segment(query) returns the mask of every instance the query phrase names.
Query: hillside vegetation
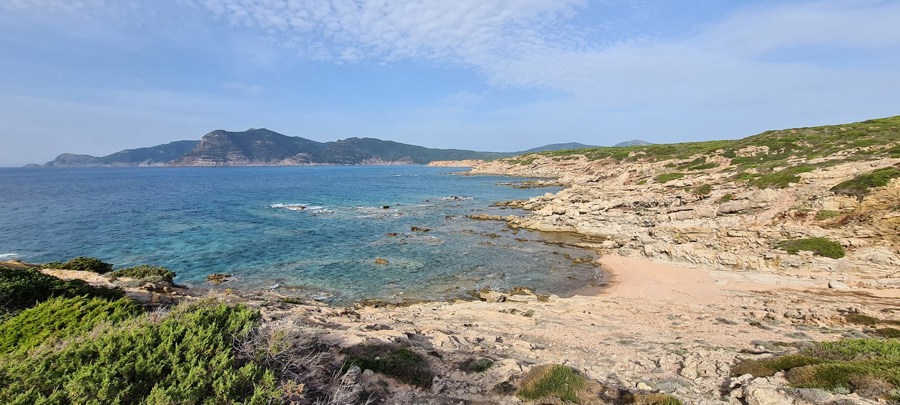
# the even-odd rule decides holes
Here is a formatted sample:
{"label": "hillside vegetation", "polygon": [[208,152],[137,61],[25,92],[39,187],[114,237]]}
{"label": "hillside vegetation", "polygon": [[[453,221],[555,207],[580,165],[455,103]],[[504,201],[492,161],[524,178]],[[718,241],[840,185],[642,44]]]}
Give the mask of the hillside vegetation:
{"label": "hillside vegetation", "polygon": [[[725,170],[731,172],[734,180],[748,182],[762,188],[783,188],[796,179],[798,174],[811,171],[818,167],[826,167],[849,161],[857,161],[881,158],[900,158],[900,116],[895,116],[849,124],[767,131],[760,134],[737,140],[728,140],[615,147],[604,147],[545,152],[536,155],[549,157],[557,161],[571,160],[583,157],[591,161],[606,159],[622,162],[640,162],[679,161],[672,166],[672,172],[686,171],[691,172],[715,169],[725,166]],[[531,157],[523,156],[504,160],[515,164],[529,164],[534,162]]]}

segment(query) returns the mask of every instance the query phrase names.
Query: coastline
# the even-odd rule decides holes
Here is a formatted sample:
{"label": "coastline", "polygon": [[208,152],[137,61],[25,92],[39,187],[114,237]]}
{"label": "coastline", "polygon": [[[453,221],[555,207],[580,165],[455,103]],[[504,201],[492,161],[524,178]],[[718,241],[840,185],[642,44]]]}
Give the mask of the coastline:
{"label": "coastline", "polygon": [[[226,302],[242,302],[259,308],[266,322],[287,322],[321,336],[327,343],[346,348],[361,344],[384,343],[397,344],[422,353],[434,353],[429,361],[437,376],[430,391],[399,384],[390,386],[390,399],[395,403],[443,403],[450,400],[474,403],[520,404],[522,400],[504,393],[499,387],[518,384],[525,371],[542,364],[565,364],[608,387],[639,392],[657,391],[671,394],[690,404],[738,404],[745,400],[767,396],[788,404],[792,400],[784,389],[788,384],[781,375],[751,379],[730,376],[728,369],[740,359],[765,357],[791,349],[792,345],[858,335],[866,328],[844,321],[847,313],[883,314],[893,306],[896,290],[835,291],[808,277],[795,277],[756,272],[730,272],[700,267],[657,263],[646,258],[606,255],[599,260],[612,277],[610,285],[597,296],[578,295],[568,298],[542,297],[526,292],[490,296],[483,300],[447,302],[424,302],[401,305],[339,307],[315,302],[292,302],[269,290],[245,294],[209,289],[199,295],[160,288],[129,288],[129,297],[144,294],[144,302],[164,303],[211,298]],[[496,365],[483,374],[460,373],[456,366],[474,357],[492,359]],[[51,270],[49,274],[97,282],[100,277],[80,272]],[[823,393],[830,401],[849,397],[858,403],[866,403],[857,397]],[[378,384],[371,375],[367,383]]]}
{"label": "coastline", "polygon": [[[370,373],[360,377],[363,384],[390,403],[426,403],[523,404],[513,393],[528,372],[542,365],[563,364],[602,386],[604,399],[608,393],[667,393],[689,404],[813,404],[833,402],[860,404],[878,403],[853,394],[791,388],[782,371],[770,376],[732,375],[732,367],[740,361],[793,353],[816,342],[873,336],[875,328],[850,321],[854,314],[900,323],[897,305],[900,289],[880,281],[893,279],[881,267],[858,272],[859,255],[843,261],[806,256],[784,257],[785,266],[772,266],[775,257],[750,265],[733,259],[773,249],[763,245],[737,253],[733,246],[717,251],[713,261],[699,249],[698,217],[682,218],[670,206],[638,207],[646,212],[656,208],[653,227],[636,226],[637,208],[620,209],[622,195],[652,199],[673,190],[659,187],[642,190],[627,184],[608,189],[576,182],[559,193],[507,204],[528,211],[526,217],[495,217],[513,228],[559,233],[559,243],[591,250],[600,255],[599,264],[609,277],[608,286],[565,298],[537,295],[529,291],[489,292],[479,300],[447,302],[419,302],[400,305],[374,305],[334,306],[312,301],[296,301],[272,291],[231,291],[227,288],[187,291],[156,285],[132,285],[128,294],[152,305],[211,298],[218,301],[245,303],[259,309],[266,325],[284,325],[310,332],[332,345],[346,349],[362,344],[392,344],[426,356],[436,376],[430,389],[419,389]],[[746,238],[749,231],[758,232],[752,241],[758,241],[765,232],[762,218],[778,218],[772,211],[786,207],[781,200],[750,213],[756,225],[742,224],[743,217],[732,216],[710,242],[728,238]],[[462,371],[459,365],[477,358],[491,359],[495,365],[481,374]],[[75,278],[91,276],[59,271],[50,274]],[[660,250],[660,239],[669,244]],[[710,201],[698,198],[700,205]]]}

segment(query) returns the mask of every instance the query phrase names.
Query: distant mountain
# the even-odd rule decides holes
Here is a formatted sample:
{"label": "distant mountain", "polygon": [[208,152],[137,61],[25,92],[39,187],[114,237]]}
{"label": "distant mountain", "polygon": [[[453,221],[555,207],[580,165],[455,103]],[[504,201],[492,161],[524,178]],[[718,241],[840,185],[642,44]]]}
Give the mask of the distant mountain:
{"label": "distant mountain", "polygon": [[575,142],[568,143],[560,143],[547,145],[540,147],[534,148],[524,151],[515,153],[515,155],[523,155],[523,154],[563,150],[579,149],[588,148],[593,148],[598,147],[593,145],[587,145]]}
{"label": "distant mountain", "polygon": [[299,137],[291,137],[266,129],[250,129],[242,132],[213,131],[203,136],[200,141],[179,141],[152,147],[126,150],[102,157],[85,155],[63,154],[42,166],[49,167],[115,167],[138,166],[262,166],[400,164],[425,164],[437,160],[492,159],[511,156],[513,154],[450,149],[436,149],[371,138],[353,138],[323,143]]}
{"label": "distant mountain", "polygon": [[60,155],[54,160],[43,165],[47,167],[119,167],[142,166],[163,166],[191,151],[200,142],[196,141],[175,141],[167,144],[143,148],[125,150],[102,157],[96,157],[88,155],[78,155],[65,153]]}
{"label": "distant mountain", "polygon": [[618,143],[612,146],[615,147],[622,147],[635,146],[652,145],[652,143],[641,140],[632,140]]}

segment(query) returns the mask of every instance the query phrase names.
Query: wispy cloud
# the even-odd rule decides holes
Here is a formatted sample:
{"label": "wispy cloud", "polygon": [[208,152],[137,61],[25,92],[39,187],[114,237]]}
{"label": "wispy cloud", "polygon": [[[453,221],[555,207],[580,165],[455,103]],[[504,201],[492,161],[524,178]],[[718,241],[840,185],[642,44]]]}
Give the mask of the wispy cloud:
{"label": "wispy cloud", "polygon": [[489,82],[497,86],[550,88],[607,101],[638,101],[639,96],[654,95],[652,102],[677,98],[697,87],[709,87],[710,98],[742,88],[734,83],[794,83],[796,79],[819,80],[847,80],[853,73],[832,71],[810,59],[797,63],[775,63],[761,59],[764,53],[804,46],[820,46],[871,49],[896,48],[900,42],[900,3],[879,1],[817,1],[769,6],[750,6],[734,12],[724,20],[698,29],[696,34],[673,40],[649,37],[612,43],[585,40],[587,28],[568,23],[580,13],[602,13],[604,7],[582,1],[539,0],[471,1],[413,1],[337,0],[308,2],[271,0],[204,0],[202,6],[234,25],[255,29],[278,38],[283,45],[297,49],[307,57],[338,62],[389,62],[401,59],[416,59],[469,66],[481,72]]}

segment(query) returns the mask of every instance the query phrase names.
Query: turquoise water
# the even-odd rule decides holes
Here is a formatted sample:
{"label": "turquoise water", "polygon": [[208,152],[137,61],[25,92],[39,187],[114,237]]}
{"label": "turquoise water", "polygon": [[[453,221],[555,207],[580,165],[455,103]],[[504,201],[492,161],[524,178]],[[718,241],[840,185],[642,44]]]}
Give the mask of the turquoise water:
{"label": "turquoise water", "polygon": [[[603,281],[599,269],[588,264],[574,265],[569,258],[589,255],[581,250],[543,243],[542,234],[508,230],[502,222],[469,220],[464,215],[482,213],[507,215],[519,212],[489,207],[492,202],[526,198],[558,189],[518,189],[497,185],[510,179],[501,177],[453,175],[454,170],[413,166],[387,167],[169,168],[69,169],[0,169],[0,259],[15,259],[38,263],[63,260],[80,255],[97,257],[121,267],[147,263],[169,267],[178,274],[176,282],[192,286],[203,286],[208,273],[232,273],[235,280],[216,288],[244,289],[274,287],[280,293],[342,303],[366,299],[394,301],[468,298],[471,291],[483,288],[505,289],[522,285],[544,293],[564,294]],[[389,264],[376,264],[375,258],[385,258]]]}

